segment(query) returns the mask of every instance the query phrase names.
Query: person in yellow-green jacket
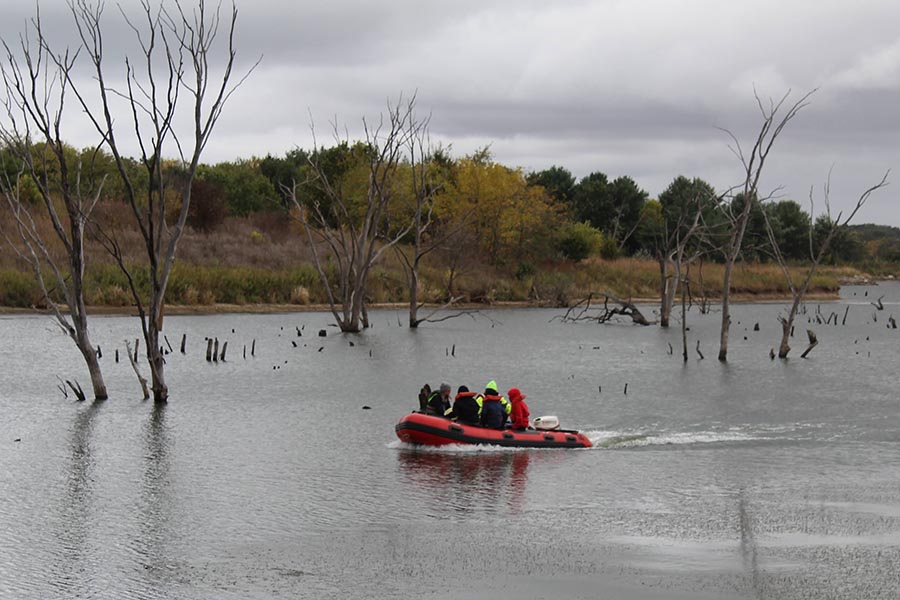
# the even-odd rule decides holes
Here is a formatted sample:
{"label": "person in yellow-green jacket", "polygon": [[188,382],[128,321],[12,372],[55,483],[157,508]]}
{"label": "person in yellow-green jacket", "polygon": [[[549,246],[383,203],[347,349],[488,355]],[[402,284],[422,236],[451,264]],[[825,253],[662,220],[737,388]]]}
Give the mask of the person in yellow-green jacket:
{"label": "person in yellow-green jacket", "polygon": [[445,417],[449,417],[451,412],[450,396],[451,388],[448,383],[441,383],[439,389],[431,393],[427,400],[425,410],[425,414]]}
{"label": "person in yellow-green jacket", "polygon": [[491,379],[486,386],[482,401],[481,424],[485,427],[497,429],[503,429],[505,425],[507,417],[511,411],[511,406],[509,402],[506,398],[499,394],[497,385],[495,381]]}

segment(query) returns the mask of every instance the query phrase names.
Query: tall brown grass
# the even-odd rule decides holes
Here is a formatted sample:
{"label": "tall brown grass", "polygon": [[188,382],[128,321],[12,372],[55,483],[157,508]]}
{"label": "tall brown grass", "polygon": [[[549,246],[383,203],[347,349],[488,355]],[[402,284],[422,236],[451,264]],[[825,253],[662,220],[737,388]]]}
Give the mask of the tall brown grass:
{"label": "tall brown grass", "polygon": [[[312,262],[312,253],[299,226],[284,214],[275,213],[228,219],[209,233],[187,229],[182,237],[167,296],[168,304],[207,305],[218,303],[318,304],[326,302],[326,295]],[[537,264],[490,265],[474,256],[457,263],[451,291],[450,259],[453,249],[428,255],[421,265],[419,290],[420,300],[433,303],[444,302],[452,294],[466,301],[488,303],[511,301],[565,304],[585,296],[592,291],[608,291],[621,297],[654,299],[659,296],[659,269],[655,260],[635,258],[607,260],[594,257],[578,263],[548,258]],[[133,303],[126,278],[94,237],[87,240],[87,303],[105,306],[127,306]],[[98,208],[97,217],[120,242],[125,251],[126,263],[131,264],[140,293],[146,293],[147,273],[138,266],[145,263],[143,240],[133,224],[129,208],[120,202],[106,201]],[[39,289],[30,270],[7,246],[0,253],[0,305],[23,307],[42,305]],[[778,266],[767,264],[738,264],[733,277],[734,292],[747,296],[787,296],[790,290]],[[371,302],[405,302],[408,297],[407,277],[401,262],[394,252],[386,252],[370,276],[368,294]],[[712,298],[720,297],[724,267],[710,262],[692,266],[689,272],[693,294],[700,294],[700,275],[706,295]],[[836,293],[841,280],[860,274],[851,267],[823,267],[813,280],[813,293]],[[43,211],[34,210],[39,232],[58,259],[64,259],[63,249]],[[0,209],[0,226],[14,238],[14,225],[8,212]],[[805,273],[804,266],[790,269],[798,281]],[[335,267],[326,265],[326,270],[332,274]]]}

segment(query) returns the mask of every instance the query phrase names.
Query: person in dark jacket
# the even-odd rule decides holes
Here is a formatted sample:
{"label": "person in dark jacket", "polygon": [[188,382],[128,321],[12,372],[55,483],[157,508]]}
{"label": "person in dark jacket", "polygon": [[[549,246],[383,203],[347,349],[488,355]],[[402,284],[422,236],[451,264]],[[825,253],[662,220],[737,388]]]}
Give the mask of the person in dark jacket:
{"label": "person in dark jacket", "polygon": [[497,390],[497,383],[491,379],[486,386],[482,402],[482,413],[481,422],[484,427],[499,429],[503,429],[507,418],[511,411],[511,406],[506,398],[499,394]]}
{"label": "person in dark jacket", "polygon": [[482,399],[481,394],[469,391],[468,386],[460,386],[454,400],[452,413],[454,418],[461,423],[468,424],[480,424],[482,408]]}
{"label": "person in dark jacket", "polygon": [[425,414],[437,416],[449,416],[451,411],[450,396],[451,388],[449,384],[445,383],[441,383],[439,389],[431,393],[426,403]]}

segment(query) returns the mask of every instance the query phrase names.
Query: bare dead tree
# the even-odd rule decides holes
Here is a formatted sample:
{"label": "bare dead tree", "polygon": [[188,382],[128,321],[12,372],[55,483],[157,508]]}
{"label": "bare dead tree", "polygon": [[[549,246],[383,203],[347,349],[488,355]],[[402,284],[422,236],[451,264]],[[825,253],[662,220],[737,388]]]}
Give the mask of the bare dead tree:
{"label": "bare dead tree", "polygon": [[[29,265],[37,280],[45,305],[50,308],[57,324],[73,341],[81,353],[89,372],[95,400],[106,400],[108,395],[96,351],[90,339],[84,285],[86,262],[84,240],[86,227],[103,189],[105,176],[97,177],[92,159],[97,156],[98,148],[88,155],[88,165],[84,165],[81,154],[75,155],[62,140],[62,127],[69,74],[74,67],[77,53],[51,57],[46,47],[39,12],[31,22],[32,30],[20,35],[18,45],[12,46],[3,40],[5,55],[0,68],[6,94],[2,101],[6,116],[0,122],[0,137],[6,157],[17,162],[13,177],[7,170],[15,165],[4,164],[0,178],[0,190],[14,219],[15,233],[2,231],[4,237],[17,256]],[[55,239],[64,249],[64,257],[56,257],[50,246],[54,240],[44,238],[23,193],[24,181],[31,182],[39,197],[40,211],[49,218]],[[64,298],[65,306],[57,302],[51,289]],[[83,398],[83,391],[71,388]]]}
{"label": "bare dead tree", "polygon": [[[446,244],[460,228],[466,225],[465,221],[450,228],[439,227],[434,218],[435,200],[440,188],[433,159],[435,152],[429,141],[428,128],[431,116],[420,120],[413,115],[410,119],[410,134],[407,140],[407,158],[410,171],[413,208],[411,231],[413,238],[412,248],[408,248],[402,244],[392,246],[400,260],[406,276],[409,301],[409,328],[417,328],[421,323],[430,321],[436,314],[457,302],[461,298],[450,294],[446,302],[435,308],[422,318],[418,317],[418,312],[425,304],[419,302],[419,275],[421,262],[425,257]],[[414,97],[409,103],[416,102]],[[439,320],[447,320],[445,316]]]}
{"label": "bare dead tree", "polygon": [[[703,219],[704,203],[710,199],[697,197],[690,203],[694,210],[679,215],[678,221],[670,229],[667,223],[661,242],[657,249],[657,260],[660,272],[660,326],[668,328],[677,290],[683,282],[682,272],[690,263],[703,255],[702,238],[707,229]],[[670,267],[673,271],[670,275]]]}
{"label": "bare dead tree", "polygon": [[407,141],[414,209],[412,228],[413,244],[411,255],[399,244],[393,246],[403,265],[407,280],[409,299],[409,328],[416,328],[421,322],[418,316],[419,303],[418,299],[419,269],[421,260],[429,253],[439,246],[440,240],[433,237],[426,242],[426,236],[431,233],[436,186],[430,181],[427,158],[427,128],[430,117],[419,121],[411,119],[415,127]]}
{"label": "bare dead tree", "polygon": [[[782,327],[782,336],[779,346],[778,357],[783,359],[787,357],[791,349],[789,341],[795,318],[806,295],[810,284],[821,262],[828,252],[832,241],[842,228],[846,228],[871,195],[871,194],[887,185],[890,171],[887,171],[879,182],[865,190],[857,199],[856,203],[846,217],[842,211],[832,220],[831,215],[830,188],[830,172],[824,187],[824,199],[829,225],[816,250],[813,241],[813,230],[810,226],[809,238],[810,262],[804,278],[800,281],[795,281],[777,241],[773,226],[768,216],[767,211],[763,210],[767,234],[773,255],[787,282],[792,295],[792,302],[786,316],[779,316]],[[803,353],[804,358],[815,345],[815,335],[810,335],[810,347]],[[810,189],[810,215],[814,214],[814,204],[813,191]],[[835,313],[835,324],[838,317]]]}
{"label": "bare dead tree", "polygon": [[741,254],[744,237],[752,210],[758,201],[759,184],[768,158],[775,142],[785,127],[808,103],[809,98],[816,90],[811,90],[791,105],[785,108],[790,92],[786,93],[779,101],[764,103],[754,90],[754,94],[762,119],[762,123],[749,153],[745,154],[737,137],[729,131],[725,130],[733,142],[731,149],[741,163],[743,171],[743,182],[733,189],[739,190],[744,199],[742,210],[736,214],[727,213],[730,233],[723,248],[724,264],[722,299],[722,321],[720,333],[719,360],[726,362],[731,321],[730,310],[730,298],[731,278],[735,262]]}
{"label": "bare dead tree", "polygon": [[[257,62],[234,84],[232,80],[235,56],[236,6],[223,17],[219,7],[209,11],[205,0],[200,0],[190,10],[177,0],[172,8],[151,6],[150,0],[141,0],[141,24],[121,11],[125,27],[131,31],[141,50],[136,58],[124,58],[126,81],[120,90],[108,82],[102,25],[103,3],[94,5],[85,0],[68,0],[82,48],[91,65],[95,96],[68,72],[67,82],[113,157],[124,186],[124,193],[145,245],[147,264],[140,266],[149,276],[148,298],[139,291],[131,266],[126,264],[123,250],[114,234],[98,228],[100,239],[125,275],[139,313],[151,375],[151,386],[155,402],[166,403],[169,397],[160,342],[163,323],[165,296],[177,250],[190,208],[191,186],[202,154],[230,96],[256,66]],[[145,176],[133,172],[123,152],[127,137],[139,148],[138,162]],[[131,132],[116,121],[117,108],[123,108],[130,117]],[[166,167],[165,154],[172,151],[177,157],[170,169]],[[219,71],[210,65],[220,52],[224,57]],[[185,131],[179,132],[180,120],[191,123]],[[166,219],[170,213],[177,214],[171,223]]]}
{"label": "bare dead tree", "polygon": [[[343,332],[358,332],[368,325],[365,315],[365,300],[369,273],[384,251],[394,246],[409,233],[414,224],[408,223],[393,231],[388,228],[389,209],[395,204],[398,166],[413,137],[423,131],[424,125],[415,115],[415,97],[408,101],[389,102],[386,116],[382,115],[375,126],[363,119],[367,185],[363,199],[347,197],[338,181],[334,181],[318,159],[321,151],[317,144],[310,158],[312,177],[307,181],[295,183],[286,193],[296,208],[312,252],[315,266],[327,295],[329,306],[337,324]],[[304,185],[316,185],[328,200],[328,207],[316,199],[304,205],[297,191]],[[331,282],[326,271],[326,263],[329,258],[337,268],[337,281]],[[317,248],[320,242],[326,249],[326,256]]]}
{"label": "bare dead tree", "polygon": [[[605,323],[619,316],[629,317],[633,323],[645,326],[652,325],[631,300],[625,300],[607,292],[590,292],[587,297],[570,306],[564,315],[557,317],[564,322],[575,322],[588,320],[600,323]],[[595,298],[603,298],[602,306],[593,303]],[[618,306],[609,307],[610,300]]]}

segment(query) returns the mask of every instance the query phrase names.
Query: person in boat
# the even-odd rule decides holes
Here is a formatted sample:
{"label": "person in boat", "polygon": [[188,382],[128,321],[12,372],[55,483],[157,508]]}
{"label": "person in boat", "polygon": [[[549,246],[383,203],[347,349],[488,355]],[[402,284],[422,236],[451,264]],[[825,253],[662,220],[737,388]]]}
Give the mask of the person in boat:
{"label": "person in boat", "polygon": [[497,392],[497,383],[491,379],[486,386],[482,401],[482,411],[481,424],[485,427],[500,429],[504,428],[507,416],[511,413],[511,406],[508,400]]}
{"label": "person in boat", "polygon": [[529,420],[530,414],[528,407],[524,400],[527,396],[521,393],[518,388],[512,388],[508,391],[508,395],[511,405],[511,410],[510,414],[511,428],[514,430],[525,430],[530,428]]}
{"label": "person in boat", "polygon": [[469,424],[480,424],[483,403],[481,394],[469,391],[467,386],[461,385],[454,399],[452,410],[453,418],[462,423]]}
{"label": "person in boat", "polygon": [[441,383],[439,389],[432,392],[427,401],[425,409],[425,414],[437,416],[449,416],[451,412],[451,407],[450,398],[451,388],[449,384],[445,383]]}

